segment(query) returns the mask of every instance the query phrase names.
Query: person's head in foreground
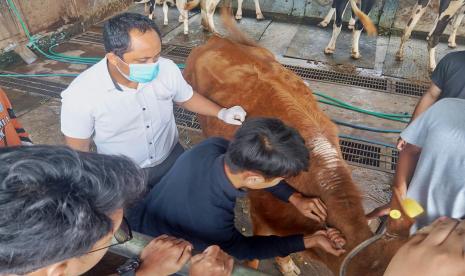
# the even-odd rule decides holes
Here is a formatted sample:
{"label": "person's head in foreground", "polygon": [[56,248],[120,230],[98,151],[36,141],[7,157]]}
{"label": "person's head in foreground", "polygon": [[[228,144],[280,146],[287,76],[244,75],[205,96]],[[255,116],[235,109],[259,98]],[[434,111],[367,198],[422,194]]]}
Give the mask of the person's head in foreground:
{"label": "person's head in foreground", "polygon": [[259,189],[268,188],[276,185],[283,179],[297,175],[301,172],[307,170],[309,163],[309,151],[305,144],[304,140],[297,130],[284,124],[281,120],[273,118],[253,118],[245,121],[235,134],[233,139],[230,144],[225,155],[225,162],[228,174],[234,178],[232,182],[240,182],[242,187],[252,189]]}
{"label": "person's head in foreground", "polygon": [[113,235],[120,240],[127,239],[127,227],[123,218],[123,208],[140,196],[144,188],[144,176],[137,166],[126,158],[88,153],[77,152],[65,147],[41,146],[28,147],[6,148],[0,150],[0,207],[2,211],[0,217],[0,274],[63,275],[79,275],[89,270],[102,258],[111,244]]}

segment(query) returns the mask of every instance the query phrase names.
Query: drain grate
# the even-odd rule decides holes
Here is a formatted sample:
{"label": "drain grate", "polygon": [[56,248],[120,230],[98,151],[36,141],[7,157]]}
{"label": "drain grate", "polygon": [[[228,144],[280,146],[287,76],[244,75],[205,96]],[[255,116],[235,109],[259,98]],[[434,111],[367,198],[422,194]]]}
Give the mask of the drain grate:
{"label": "drain grate", "polygon": [[395,86],[395,93],[400,94],[411,96],[416,96],[421,97],[426,91],[429,87],[425,84],[409,83],[411,82],[396,81]]}
{"label": "drain grate", "polygon": [[[66,89],[67,85],[55,82],[48,81],[38,78],[22,78],[6,77],[2,77],[0,80],[0,86],[10,89],[16,90],[28,93],[34,93],[51,97],[59,98],[62,91]],[[7,74],[11,72],[0,72]]]}
{"label": "drain grate", "polygon": [[176,122],[177,125],[186,128],[196,131],[200,131],[201,127],[199,123],[195,114],[189,111],[177,106],[175,106],[174,110],[174,114]]}
{"label": "drain grate", "polygon": [[[378,91],[417,97],[422,96],[429,87],[426,83],[419,82],[415,83],[403,81],[398,79],[383,77],[374,77],[350,74],[319,69],[283,64],[283,66],[291,70],[303,79],[314,80],[347,85],[366,88]],[[167,44],[162,52],[163,56],[170,58],[178,62],[184,62],[189,55],[193,48],[184,46]]]}
{"label": "drain grate", "polygon": [[102,34],[93,32],[86,32],[74,37],[69,41],[73,42],[84,43],[88,44],[87,43],[98,45],[103,47],[103,38]]}
{"label": "drain grate", "polygon": [[284,64],[284,68],[285,67],[291,70],[298,75],[304,79],[317,80],[335,83],[345,84],[353,86],[363,87],[375,90],[385,91],[388,87],[387,79],[381,78],[377,78],[361,76],[343,73],[303,67]]}

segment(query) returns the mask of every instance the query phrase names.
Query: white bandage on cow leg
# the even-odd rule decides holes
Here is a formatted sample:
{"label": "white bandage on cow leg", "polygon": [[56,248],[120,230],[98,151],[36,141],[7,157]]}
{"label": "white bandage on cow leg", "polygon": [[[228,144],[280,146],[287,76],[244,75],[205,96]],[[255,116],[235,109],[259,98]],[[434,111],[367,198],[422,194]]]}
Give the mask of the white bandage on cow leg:
{"label": "white bandage on cow leg", "polygon": [[236,20],[238,20],[242,19],[242,8],[243,0],[238,0],[238,6],[237,11],[235,16]]}
{"label": "white bandage on cow leg", "polygon": [[354,17],[353,12],[352,15],[349,21],[348,25],[348,29],[353,30],[355,26],[356,21]]}
{"label": "white bandage on cow leg", "polygon": [[411,17],[404,31],[399,48],[396,54],[396,58],[398,61],[402,61],[404,57],[404,52],[405,44],[409,39],[414,28],[428,7],[417,4],[414,7],[412,11]]}
{"label": "white bandage on cow leg", "polygon": [[259,0],[254,0],[255,5],[256,15],[257,20],[261,20],[265,18],[264,17],[261,10],[259,2]]}
{"label": "white bandage on cow leg", "polygon": [[331,39],[324,51],[326,55],[327,54],[332,54],[335,52],[337,39],[341,31],[342,27],[342,25],[338,27],[337,26],[336,24],[333,24],[333,30]]}
{"label": "white bandage on cow leg", "polygon": [[360,59],[361,55],[359,51],[359,42],[362,30],[353,30],[352,35],[352,46],[351,57],[354,59]]}
{"label": "white bandage on cow leg", "polygon": [[335,8],[331,8],[328,12],[323,21],[321,21],[318,25],[318,26],[323,27],[327,27],[330,22],[332,18],[335,13],[336,9]]}
{"label": "white bandage on cow leg", "polygon": [[428,49],[429,59],[429,71],[432,72],[433,72],[436,67],[436,51],[436,47],[433,47]]}
{"label": "white bandage on cow leg", "polygon": [[453,25],[453,29],[448,40],[448,46],[451,48],[456,48],[457,46],[456,41],[456,37],[458,29],[465,15],[465,6],[461,8],[458,13],[455,17]]}
{"label": "white bandage on cow leg", "polygon": [[164,1],[163,3],[163,7],[164,21],[164,25],[168,25],[168,6],[167,1]]}

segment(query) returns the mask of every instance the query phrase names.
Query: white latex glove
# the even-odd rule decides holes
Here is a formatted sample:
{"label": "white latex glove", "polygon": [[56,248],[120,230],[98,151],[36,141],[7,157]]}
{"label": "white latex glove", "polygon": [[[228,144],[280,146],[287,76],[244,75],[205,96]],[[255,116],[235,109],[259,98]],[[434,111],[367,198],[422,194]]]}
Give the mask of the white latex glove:
{"label": "white latex glove", "polygon": [[236,125],[241,125],[243,121],[244,121],[247,114],[245,110],[240,106],[234,106],[230,108],[224,108],[219,111],[217,116],[218,118],[226,123]]}

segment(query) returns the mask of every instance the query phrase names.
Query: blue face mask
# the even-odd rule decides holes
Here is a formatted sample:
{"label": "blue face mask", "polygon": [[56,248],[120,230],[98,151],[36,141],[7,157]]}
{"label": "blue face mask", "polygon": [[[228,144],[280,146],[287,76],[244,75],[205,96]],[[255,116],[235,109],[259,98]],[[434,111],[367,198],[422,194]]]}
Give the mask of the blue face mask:
{"label": "blue face mask", "polygon": [[159,67],[160,67],[158,62],[154,63],[146,64],[128,64],[123,61],[123,62],[129,66],[129,76],[125,74],[117,67],[117,68],[123,76],[125,76],[128,80],[139,83],[147,83],[156,79],[159,73]]}

